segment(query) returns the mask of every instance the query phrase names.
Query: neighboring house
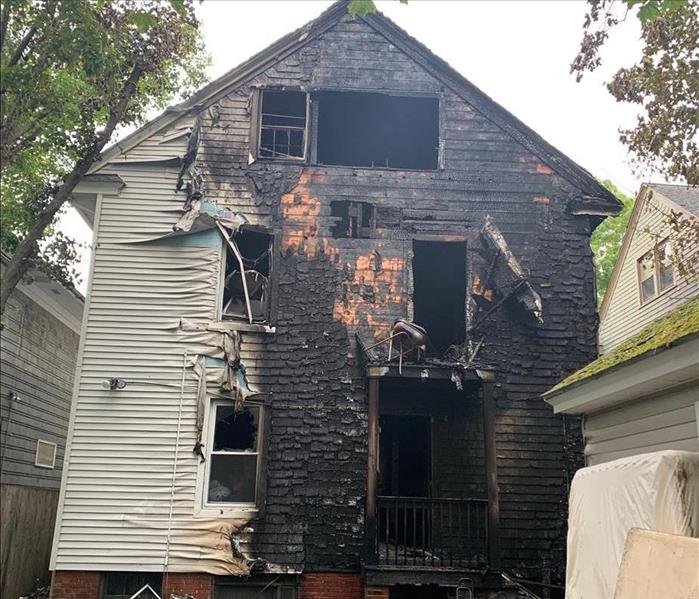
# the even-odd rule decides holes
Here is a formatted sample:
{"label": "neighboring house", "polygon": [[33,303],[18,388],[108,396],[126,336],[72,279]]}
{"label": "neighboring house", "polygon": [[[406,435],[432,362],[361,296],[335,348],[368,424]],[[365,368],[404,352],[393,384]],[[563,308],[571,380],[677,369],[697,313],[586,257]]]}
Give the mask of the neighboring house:
{"label": "neighboring house", "polygon": [[[699,248],[693,245],[678,247],[677,236],[672,229],[671,215],[675,213],[688,222],[699,218],[699,187],[663,184],[644,184],[639,191],[609,284],[600,309],[599,345],[601,354],[605,354],[655,320],[679,305],[686,299],[699,295]],[[677,262],[695,263],[694,276],[678,269]],[[689,228],[684,228],[683,235],[688,238],[692,237]],[[681,251],[685,254],[672,261],[671,256]]]}
{"label": "neighboring house", "polygon": [[[600,344],[603,356],[564,380],[542,396],[558,414],[583,415],[586,461],[592,465],[624,457],[666,449],[699,451],[699,263],[699,248],[696,244],[699,209],[699,187],[652,184],[644,184],[639,193],[601,309]],[[674,212],[684,221],[677,232],[673,230],[666,217]]]}
{"label": "neighboring house", "polygon": [[52,561],[54,599],[123,599],[147,583],[163,596],[190,594],[200,599],[285,598],[444,597],[504,588],[502,571],[532,579],[560,580],[564,561],[567,482],[581,461],[578,423],[554,415],[539,395],[557,380],[596,357],[597,325],[590,234],[606,215],[617,213],[621,205],[602,185],[381,14],[352,18],[343,1],[110,148],[77,189],[73,202],[94,227],[95,248]]}
{"label": "neighboring house", "polygon": [[[46,586],[49,580],[49,560],[66,440],[84,299],[79,293],[69,290],[39,271],[31,270],[9,298],[2,324],[0,352],[0,567],[0,597],[13,599],[29,592],[37,579]],[[3,265],[7,258],[2,254]]]}

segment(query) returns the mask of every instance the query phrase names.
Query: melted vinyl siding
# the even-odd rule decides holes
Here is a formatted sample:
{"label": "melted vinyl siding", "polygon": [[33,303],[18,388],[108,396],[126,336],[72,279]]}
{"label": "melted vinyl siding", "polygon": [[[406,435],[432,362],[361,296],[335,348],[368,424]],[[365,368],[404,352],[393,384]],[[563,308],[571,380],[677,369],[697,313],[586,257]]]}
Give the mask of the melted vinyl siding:
{"label": "melted vinyl siding", "polygon": [[[657,231],[661,239],[669,235],[669,228],[663,225],[663,215],[656,210],[645,205],[642,209],[612,296],[604,320],[600,323],[599,340],[601,353],[606,353],[621,342],[637,333],[646,325],[667,313],[687,299],[699,295],[699,277],[690,280],[676,273],[676,286],[641,306],[640,300],[637,271],[637,260],[654,246],[654,239],[645,231],[647,226],[651,231]],[[696,254],[699,247],[689,248],[687,256]],[[653,202],[661,202],[660,195],[654,194]]]}
{"label": "melted vinyl siding", "polygon": [[699,380],[690,385],[662,395],[649,397],[615,409],[587,416],[584,423],[587,463],[593,465],[624,457],[667,449],[699,451],[699,439],[694,404],[699,396]]}
{"label": "melted vinyl siding", "polygon": [[[64,489],[62,513],[54,555],[56,570],[163,570],[168,546],[170,570],[197,570],[223,574],[240,572],[240,566],[232,559],[227,534],[241,524],[231,520],[193,519],[198,461],[191,451],[195,441],[196,381],[190,368],[186,369],[180,410],[180,383],[182,379],[184,352],[193,348],[172,327],[182,318],[208,322],[215,317],[219,258],[219,248],[204,237],[188,236],[187,241],[139,242],[168,232],[179,214],[182,199],[174,192],[178,169],[139,165],[118,170],[127,185],[118,197],[103,198],[90,299],[71,444]],[[131,381],[124,390],[113,392],[102,389],[103,380],[117,376]],[[172,484],[175,449],[177,461],[174,489]],[[138,384],[137,380],[163,384]]]}

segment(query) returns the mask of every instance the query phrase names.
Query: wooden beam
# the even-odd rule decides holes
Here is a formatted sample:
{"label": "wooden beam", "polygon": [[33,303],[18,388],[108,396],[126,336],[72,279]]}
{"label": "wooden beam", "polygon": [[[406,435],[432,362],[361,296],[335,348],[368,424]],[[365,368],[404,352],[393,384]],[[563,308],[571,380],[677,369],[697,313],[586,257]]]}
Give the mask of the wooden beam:
{"label": "wooden beam", "polygon": [[376,503],[378,476],[379,423],[379,379],[373,377],[369,379],[368,410],[368,457],[366,511],[366,535],[365,542],[367,563],[375,561],[376,555],[376,535],[377,531],[376,518]]}
{"label": "wooden beam", "polygon": [[488,549],[489,565],[492,570],[500,570],[499,492],[498,485],[495,428],[495,413],[494,382],[484,381],[482,389],[485,461],[487,482],[488,510]]}

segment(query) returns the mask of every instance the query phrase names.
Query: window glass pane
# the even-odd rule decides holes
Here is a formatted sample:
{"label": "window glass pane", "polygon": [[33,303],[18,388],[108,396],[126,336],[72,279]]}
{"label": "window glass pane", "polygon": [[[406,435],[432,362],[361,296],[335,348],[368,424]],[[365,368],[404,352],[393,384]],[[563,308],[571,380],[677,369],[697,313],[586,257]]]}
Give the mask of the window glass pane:
{"label": "window glass pane", "polygon": [[672,260],[671,244],[667,240],[658,247],[658,272],[659,292],[669,288],[674,284],[674,276]]}
{"label": "window glass pane", "polygon": [[218,503],[255,503],[255,490],[257,463],[257,454],[210,454],[210,474],[208,494],[208,501]]}
{"label": "window glass pane", "polygon": [[650,252],[642,257],[639,262],[639,273],[642,301],[646,301],[656,295],[655,285],[653,252]]}
{"label": "window glass pane", "polygon": [[236,413],[235,406],[217,406],[214,439],[212,451],[255,451],[257,447],[258,408],[248,407]]}
{"label": "window glass pane", "polygon": [[663,291],[673,286],[674,282],[674,272],[672,264],[665,265],[661,264],[659,271],[659,285],[660,287],[659,292]]}

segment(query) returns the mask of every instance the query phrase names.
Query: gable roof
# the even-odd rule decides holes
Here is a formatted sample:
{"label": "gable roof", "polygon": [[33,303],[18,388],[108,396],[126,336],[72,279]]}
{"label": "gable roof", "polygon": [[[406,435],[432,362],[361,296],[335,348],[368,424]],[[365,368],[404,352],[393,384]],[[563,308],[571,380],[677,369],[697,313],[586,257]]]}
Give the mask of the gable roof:
{"label": "gable roof", "polygon": [[[605,294],[599,309],[599,317],[600,321],[604,320],[607,310],[615,289],[633,237],[637,226],[638,220],[646,202],[651,196],[653,191],[658,191],[664,202],[672,207],[672,202],[681,209],[685,210],[699,217],[699,187],[695,186],[648,183],[643,183],[638,193],[622,240],[617,258],[611,273]],[[689,208],[694,205],[694,209]]]}
{"label": "gable roof", "polygon": [[659,184],[653,183],[648,186],[686,210],[699,217],[699,186],[663,184]]}
{"label": "gable roof", "polygon": [[[622,207],[621,202],[586,170],[558,150],[512,114],[480,90],[443,60],[381,13],[353,17],[366,23],[387,39],[490,120],[582,192],[578,205],[589,205],[593,214],[606,215],[618,213]],[[347,10],[348,0],[338,0],[318,17],[300,28],[290,33],[230,71],[201,89],[184,102],[168,109],[160,115],[108,149],[103,153],[101,162],[94,166],[91,172],[99,170],[112,158],[124,152],[180,117],[197,111],[228,93],[229,89],[244,82],[302,47],[333,26],[348,14]]]}

